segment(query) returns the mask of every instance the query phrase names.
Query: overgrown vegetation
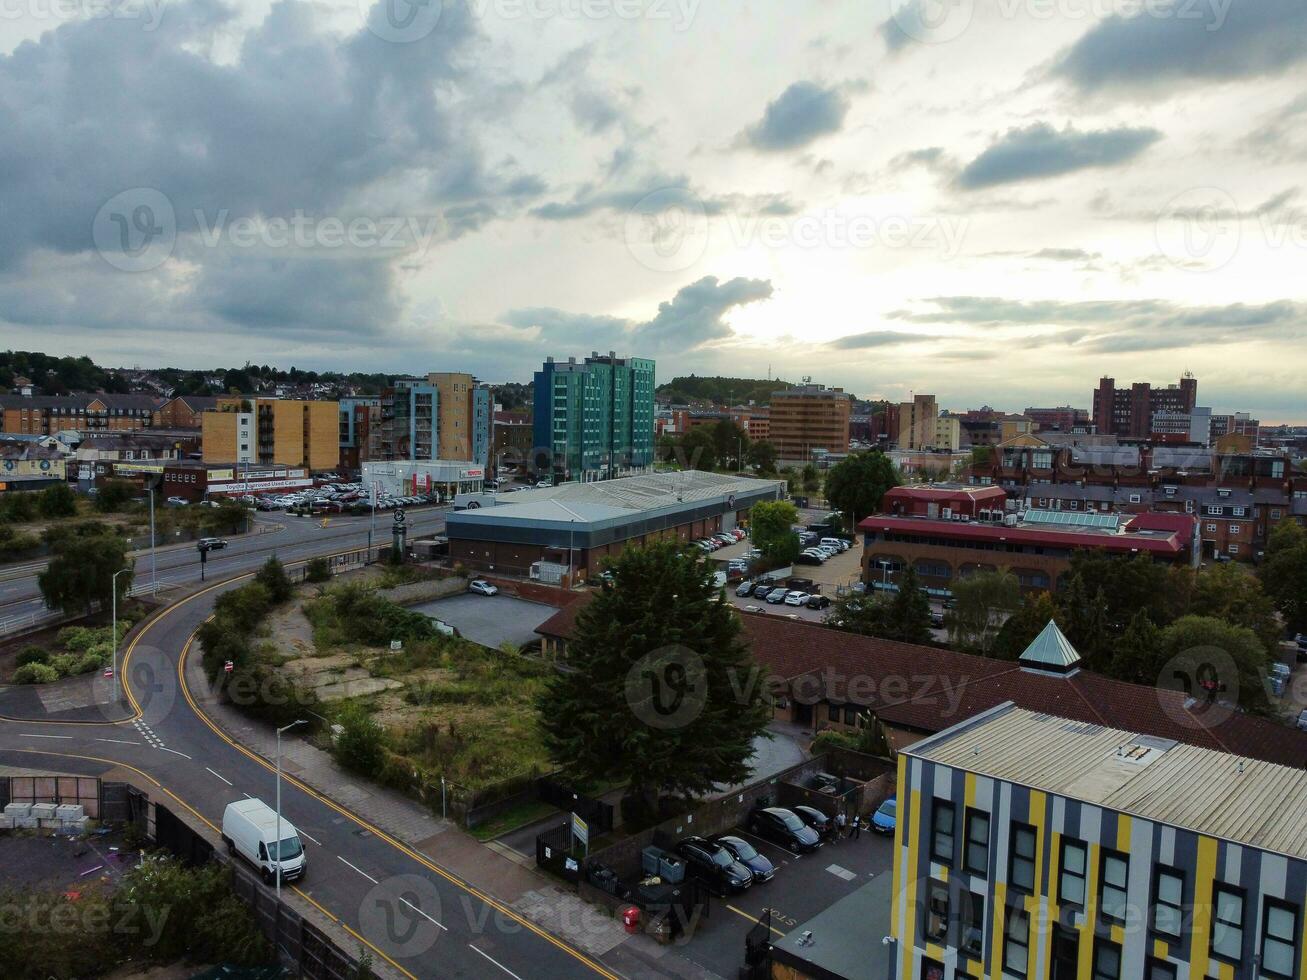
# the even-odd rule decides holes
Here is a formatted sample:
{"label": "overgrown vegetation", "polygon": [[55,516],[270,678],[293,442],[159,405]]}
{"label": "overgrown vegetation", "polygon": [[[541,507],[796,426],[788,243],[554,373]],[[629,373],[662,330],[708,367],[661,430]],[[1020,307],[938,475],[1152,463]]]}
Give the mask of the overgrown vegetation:
{"label": "overgrown vegetation", "polygon": [[0,890],[0,907],[10,912],[0,919],[0,977],[91,977],[109,974],[125,964],[224,963],[243,968],[274,963],[274,952],[258,928],[252,914],[231,890],[229,869],[215,863],[190,869],[173,858],[150,855],[125,874],[115,891],[95,886],[80,888],[77,893],[30,890]]}
{"label": "overgrown vegetation", "polygon": [[126,540],[113,533],[104,533],[100,528],[85,528],[87,533],[69,533],[50,538],[51,557],[46,569],[38,575],[38,585],[48,607],[60,609],[67,614],[89,613],[98,604],[110,604],[111,592],[116,589],[120,603],[132,584],[133,574],[130,570]]}
{"label": "overgrown vegetation", "polygon": [[[37,646],[28,646],[18,654],[12,682],[16,684],[37,684],[50,683],[64,677],[86,674],[101,669],[110,663],[113,649],[112,625],[99,627],[69,626],[59,631],[56,638],[59,649],[53,652]],[[118,622],[119,643],[141,615],[128,609],[127,616]]]}

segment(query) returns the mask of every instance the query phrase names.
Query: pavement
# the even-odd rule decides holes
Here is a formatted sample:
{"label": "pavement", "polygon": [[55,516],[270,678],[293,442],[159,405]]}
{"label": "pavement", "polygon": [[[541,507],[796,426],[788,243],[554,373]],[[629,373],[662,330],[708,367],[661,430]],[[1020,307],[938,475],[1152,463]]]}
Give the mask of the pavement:
{"label": "pavement", "polygon": [[503,594],[492,596],[464,593],[409,608],[454,626],[462,636],[484,646],[497,649],[506,642],[519,647],[539,638],[534,630],[558,611],[556,607],[541,603],[532,602]]}

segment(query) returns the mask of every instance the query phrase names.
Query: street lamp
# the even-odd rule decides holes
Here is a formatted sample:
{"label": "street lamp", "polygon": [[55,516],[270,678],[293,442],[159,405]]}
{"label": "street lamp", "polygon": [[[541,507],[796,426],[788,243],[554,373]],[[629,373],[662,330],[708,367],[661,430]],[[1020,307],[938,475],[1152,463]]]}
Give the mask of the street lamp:
{"label": "street lamp", "polygon": [[151,572],[151,580],[152,594],[157,595],[156,537],[155,528],[155,520],[154,497],[155,488],[151,486],[146,488],[149,496],[150,544]]}
{"label": "street lamp", "polygon": [[111,574],[111,614],[112,656],[111,660],[114,683],[114,702],[117,703],[121,695],[121,687],[119,676],[117,656],[116,580],[119,575],[132,570],[129,568],[125,568]]}
{"label": "street lamp", "polygon": [[276,874],[276,894],[280,901],[281,889],[282,841],[281,834],[281,737],[284,732],[296,726],[309,723],[305,720],[300,719],[276,730],[277,739],[276,758],[276,830],[275,841],[277,850],[275,870]]}

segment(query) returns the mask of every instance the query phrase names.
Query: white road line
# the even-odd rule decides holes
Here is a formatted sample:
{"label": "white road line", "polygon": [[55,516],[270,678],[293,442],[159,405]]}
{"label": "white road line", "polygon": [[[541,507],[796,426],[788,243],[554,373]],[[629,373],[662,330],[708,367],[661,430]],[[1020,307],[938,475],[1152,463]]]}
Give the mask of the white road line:
{"label": "white road line", "polygon": [[84,877],[94,873],[104,868],[104,864],[101,864],[81,873],[79,877]]}
{"label": "white road line", "polygon": [[155,746],[160,749],[183,757],[191,760],[190,756],[175,750],[167,748],[161,745]]}
{"label": "white road line", "polygon": [[27,737],[51,739],[58,739],[71,740],[74,736],[51,735],[47,735],[32,733],[18,733],[20,737]]}
{"label": "white road line", "polygon": [[364,872],[341,856],[337,855],[338,859],[367,879],[374,884],[378,884],[377,879],[373,878],[365,872]]}
{"label": "white road line", "polygon": [[320,842],[308,834],[302,829],[297,828],[298,834],[304,837],[309,840],[316,845],[322,846]]}
{"label": "white road line", "polygon": [[115,739],[95,738],[96,741],[118,744],[125,744],[138,745],[142,743],[132,740],[121,740]]}
{"label": "white road line", "polygon": [[517,980],[522,980],[519,976],[508,969],[486,953],[473,945],[469,943],[470,948],[481,955],[505,973]]}
{"label": "white road line", "polygon": [[210,768],[205,767],[211,774],[218,778],[229,786],[232,786],[233,784],[215,771]]}
{"label": "white road line", "polygon": [[244,796],[248,799],[256,799],[247,793],[243,793]]}
{"label": "white road line", "polygon": [[399,901],[409,907],[429,921],[436,925],[442,929],[447,931],[447,927],[433,918],[422,910],[405,899],[400,896]]}

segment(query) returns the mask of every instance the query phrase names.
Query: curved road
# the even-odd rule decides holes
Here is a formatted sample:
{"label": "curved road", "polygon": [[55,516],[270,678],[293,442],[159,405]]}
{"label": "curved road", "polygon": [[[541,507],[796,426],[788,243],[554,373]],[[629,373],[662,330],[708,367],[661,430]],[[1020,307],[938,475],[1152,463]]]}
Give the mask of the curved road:
{"label": "curved road", "polygon": [[[283,773],[282,784],[283,811],[302,833],[309,862],[304,879],[286,886],[339,922],[374,953],[409,977],[517,978],[616,977],[609,970],[350,811]],[[271,803],[275,797],[273,764],[228,738],[200,711],[184,678],[194,632],[211,612],[215,597],[239,583],[244,575],[208,587],[160,611],[133,640],[124,655],[123,676],[130,716],[114,721],[92,715],[76,722],[0,721],[0,761],[12,765],[99,774],[119,765],[131,768],[150,782],[151,797],[186,809],[216,831],[226,804],[249,795]]]}

